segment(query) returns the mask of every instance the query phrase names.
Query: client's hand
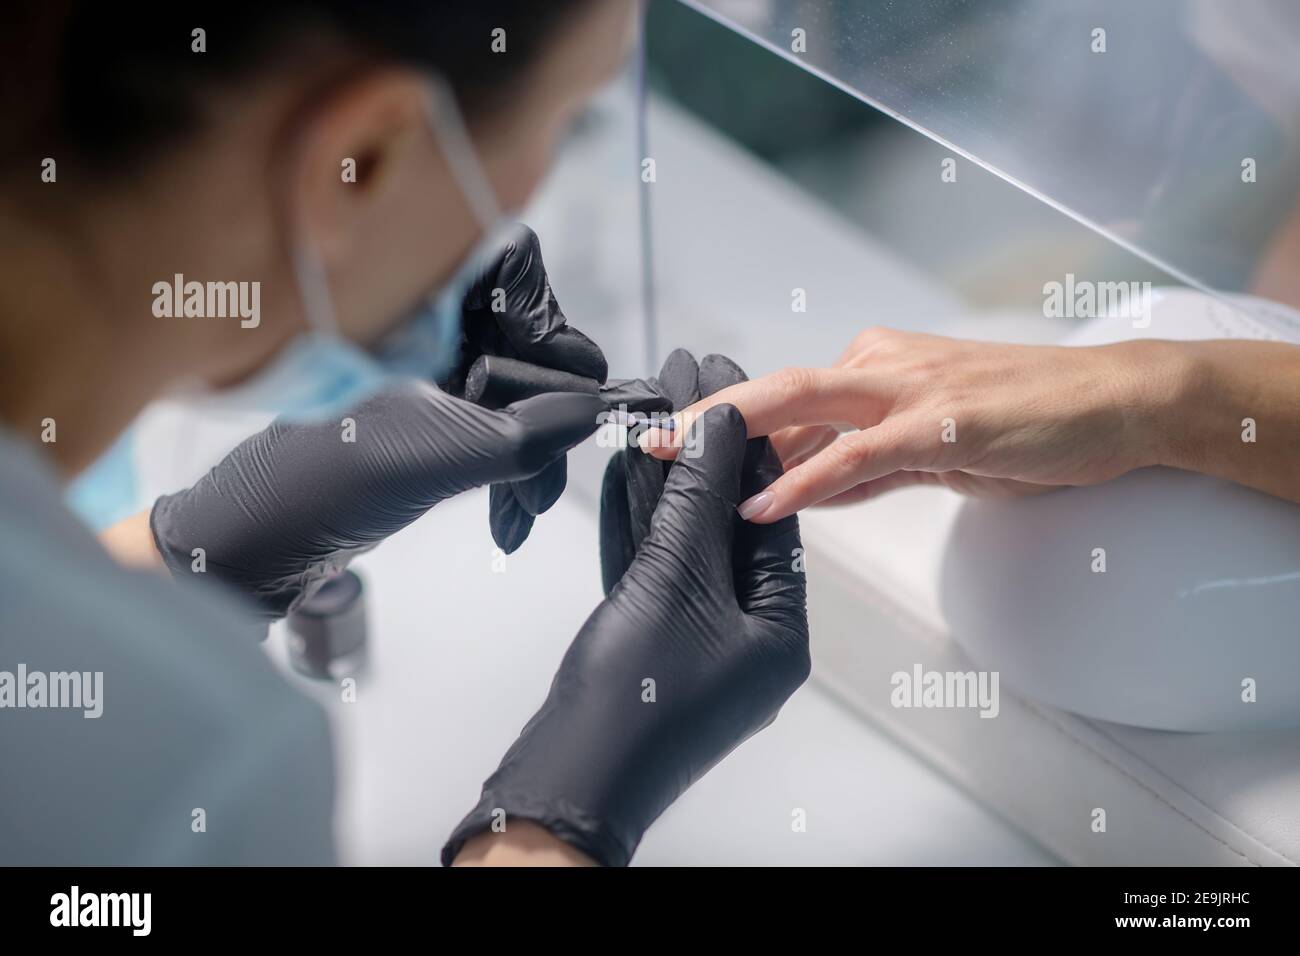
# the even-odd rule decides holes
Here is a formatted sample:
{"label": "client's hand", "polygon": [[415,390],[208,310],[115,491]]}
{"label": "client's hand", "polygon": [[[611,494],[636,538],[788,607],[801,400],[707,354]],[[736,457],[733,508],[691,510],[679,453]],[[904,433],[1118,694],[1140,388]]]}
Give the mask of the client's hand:
{"label": "client's hand", "polygon": [[773,522],[810,505],[852,503],[910,484],[940,484],[974,496],[1032,494],[1057,486],[1094,484],[1157,461],[1156,439],[1170,440],[1154,426],[1167,406],[1178,401],[1187,378],[1176,342],[1138,341],[1093,348],[1041,347],[983,343],[873,328],[859,335],[833,368],[793,368],[721,390],[681,412],[675,433],[652,431],[641,438],[642,449],[659,459],[673,458],[693,419],[714,404],[732,404],[742,412],[751,436],[770,435],[786,473],[740,507],[743,518],[762,523]]}

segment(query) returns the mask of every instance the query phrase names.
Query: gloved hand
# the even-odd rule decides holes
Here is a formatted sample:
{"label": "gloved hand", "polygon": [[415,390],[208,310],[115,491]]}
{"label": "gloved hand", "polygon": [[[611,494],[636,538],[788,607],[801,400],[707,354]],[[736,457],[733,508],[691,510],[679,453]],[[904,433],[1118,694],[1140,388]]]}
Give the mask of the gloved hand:
{"label": "gloved hand", "polygon": [[282,616],[355,556],[412,522],[442,500],[488,482],[523,481],[559,461],[567,450],[592,433],[605,406],[596,396],[547,393],[494,412],[457,399],[426,383],[409,380],[366,401],[348,416],[356,422],[352,442],[338,423],[307,424],[275,422],[240,445],[191,488],[159,499],[150,514],[154,540],[165,563],[178,577],[193,573],[193,549],[203,548],[206,572],[252,598],[267,620]]}
{"label": "gloved hand", "polygon": [[[538,237],[528,226],[517,222],[502,249],[483,269],[467,291],[463,306],[463,324],[460,365],[442,385],[449,393],[464,398],[466,373],[480,355],[505,356],[605,382],[608,363],[600,349],[584,334],[568,325],[551,289],[542,258]],[[516,550],[527,537],[536,516],[551,507],[563,492],[567,479],[566,458],[558,458],[537,474],[519,481],[493,483],[490,492],[490,526],[495,541],[507,554]]]}
{"label": "gloved hand", "polygon": [[[642,452],[635,446],[635,432],[629,432],[629,447],[616,452],[608,462],[602,487],[600,518],[600,549],[603,587],[607,595],[629,566],[647,534],[669,472],[664,462]],[[677,412],[722,389],[748,380],[744,371],[724,355],[710,354],[698,364],[689,351],[678,349],[669,355],[657,377],[633,382],[639,392],[659,395],[661,400],[653,410]]]}
{"label": "gloved hand", "polygon": [[732,406],[717,406],[694,423],[691,439],[700,454],[681,456],[671,468],[649,530],[625,573],[584,625],[562,661],[547,698],[484,786],[480,802],[454,832],[441,853],[444,864],[452,862],[467,839],[489,829],[497,818],[532,820],[602,864],[627,864],[646,829],[683,791],[744,740],[768,724],[810,671],[804,575],[795,569],[800,541],[794,516],[767,526],[740,521],[735,505],[773,481],[782,470],[766,439],[747,443],[743,419]]}

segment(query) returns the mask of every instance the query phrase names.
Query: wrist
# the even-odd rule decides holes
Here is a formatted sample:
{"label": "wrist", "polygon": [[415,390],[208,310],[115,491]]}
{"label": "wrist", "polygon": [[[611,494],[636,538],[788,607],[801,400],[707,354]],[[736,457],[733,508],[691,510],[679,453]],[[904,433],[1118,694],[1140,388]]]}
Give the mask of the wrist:
{"label": "wrist", "polygon": [[598,865],[592,859],[540,826],[529,821],[517,821],[501,832],[488,831],[477,834],[466,841],[454,859],[452,866],[528,866],[589,867]]}
{"label": "wrist", "polygon": [[1196,458],[1194,443],[1195,432],[1187,418],[1187,409],[1197,407],[1195,392],[1204,387],[1203,361],[1189,343],[1165,340],[1138,340],[1105,347],[1117,350],[1124,368],[1119,402],[1123,416],[1126,446],[1134,467],[1164,466],[1178,468],[1191,468]]}
{"label": "wrist", "polygon": [[151,510],[145,510],[129,517],[99,532],[99,540],[110,555],[123,565],[164,572],[167,568],[156,545],[151,526]]}
{"label": "wrist", "polygon": [[[533,774],[525,781],[503,782],[496,775],[488,781],[478,804],[461,822],[450,836],[441,853],[442,865],[467,864],[507,834],[516,834],[501,845],[518,852],[520,841],[535,837],[534,830],[546,833],[548,840],[563,844],[587,865],[626,866],[639,842],[641,829],[632,832],[601,819],[577,806],[542,774]],[[465,857],[472,844],[475,848],[476,856]]]}

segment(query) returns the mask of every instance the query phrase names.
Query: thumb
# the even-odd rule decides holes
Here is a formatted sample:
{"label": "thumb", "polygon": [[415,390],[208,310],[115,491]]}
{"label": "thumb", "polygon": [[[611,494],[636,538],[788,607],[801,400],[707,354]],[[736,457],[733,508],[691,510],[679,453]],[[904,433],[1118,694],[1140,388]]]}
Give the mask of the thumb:
{"label": "thumb", "polygon": [[653,563],[665,577],[664,586],[679,592],[686,582],[696,582],[717,592],[734,593],[731,555],[747,436],[744,419],[734,406],[720,405],[710,409],[693,423],[682,454],[672,466],[640,556],[628,575],[636,577],[638,566]]}
{"label": "thumb", "polygon": [[[777,624],[794,634],[807,634],[805,557],[796,516],[790,515],[769,525],[741,521],[735,545],[735,563],[738,597],[742,609],[752,617]],[[781,463],[768,438],[752,439],[747,450],[742,490],[742,495],[751,496],[764,490],[782,474]]]}
{"label": "thumb", "polygon": [[383,457],[376,469],[393,476],[407,476],[414,485],[427,485],[431,479],[437,479],[436,501],[487,483],[517,480],[533,476],[595,430],[605,407],[596,396],[566,393],[552,393],[533,397],[498,411],[486,409],[417,382],[410,388],[383,398],[384,405],[376,404],[360,413],[372,413],[383,425]]}
{"label": "thumb", "polygon": [[425,444],[425,470],[441,477],[436,501],[485,484],[492,484],[489,515],[494,540],[508,554],[516,550],[526,538],[536,515],[550,507],[563,491],[567,472],[563,465],[563,454],[594,432],[607,413],[604,403],[594,395],[571,393],[547,393],[515,403],[497,412],[439,392],[429,400],[430,415],[435,412],[447,427],[430,429]]}
{"label": "thumb", "polygon": [[502,471],[493,480],[521,480],[535,475],[593,433],[608,415],[605,403],[597,396],[577,393],[547,393],[509,405],[502,412],[519,426],[508,434]]}

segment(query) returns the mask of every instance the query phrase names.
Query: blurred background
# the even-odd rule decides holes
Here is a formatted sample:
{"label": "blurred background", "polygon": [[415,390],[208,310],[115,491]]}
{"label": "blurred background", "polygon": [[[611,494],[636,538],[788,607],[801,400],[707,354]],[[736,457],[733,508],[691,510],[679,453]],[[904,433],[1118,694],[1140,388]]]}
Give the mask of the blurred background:
{"label": "blurred background", "polygon": [[[636,70],[590,114],[552,186],[565,203],[538,203],[548,240],[601,267],[583,273],[606,281],[592,312],[612,311],[642,288],[640,203],[650,230],[648,265],[654,294],[640,342],[627,341],[629,360],[649,349],[640,364],[647,371],[678,344],[728,351],[755,372],[783,364],[827,362],[865,324],[946,330],[974,322],[988,336],[1053,341],[1066,329],[1042,317],[1043,285],[1071,273],[1080,281],[1139,281],[1259,294],[1300,306],[1292,268],[1269,268],[1297,218],[1297,90],[1293,63],[1300,7],[1261,0],[1234,6],[1185,0],[1065,5],[1037,0],[882,2],[698,0],[649,3],[646,34],[649,92],[644,142],[638,143]],[[655,181],[643,190],[635,175],[643,153],[655,161]],[[791,293],[807,292],[807,313],[791,312]],[[941,181],[942,164],[951,158],[954,180]],[[720,343],[712,324],[731,330]],[[1254,181],[1242,182],[1247,159]]]}

